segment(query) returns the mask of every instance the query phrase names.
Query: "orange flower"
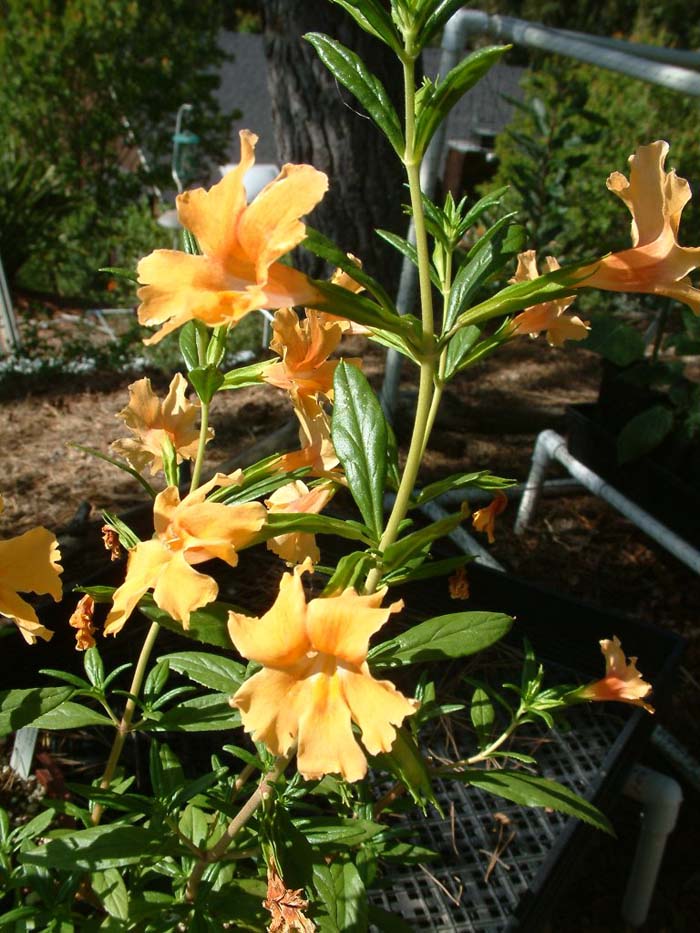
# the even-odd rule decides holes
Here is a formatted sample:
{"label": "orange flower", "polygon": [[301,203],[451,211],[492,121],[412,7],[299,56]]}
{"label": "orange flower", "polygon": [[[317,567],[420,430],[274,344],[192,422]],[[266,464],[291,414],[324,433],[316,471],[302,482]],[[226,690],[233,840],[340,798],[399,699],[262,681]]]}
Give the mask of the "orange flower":
{"label": "orange flower", "polygon": [[82,651],[95,646],[96,642],[93,636],[95,630],[93,625],[94,601],[92,597],[86,594],[79,601],[74,611],[69,620],[69,625],[76,629],[76,649]]}
{"label": "orange flower", "polygon": [[230,701],[240,710],[244,728],[276,755],[288,755],[297,744],[298,771],[308,780],[319,778],[328,773],[337,773],[350,782],[363,778],[367,770],[367,759],[353,734],[352,721],[358,725],[362,733],[362,743],[371,755],[391,751],[397,728],[419,705],[398,692],[391,682],[374,680],[366,662],[369,640],[403,604],[399,601],[380,609],[386,589],[363,597],[350,588],[334,597],[312,599],[307,605],[300,577],[312,568],[309,561],[282,577],[279,594],[271,609],[261,618],[252,618],[233,612],[229,613],[229,634],[240,654],[263,665],[263,669],[245,682]]}
{"label": "orange flower", "polygon": [[495,541],[494,529],[495,530],[495,518],[503,512],[507,504],[507,496],[499,491],[490,504],[487,506],[474,512],[472,518],[472,523],[474,530],[487,533],[488,539],[488,543],[492,545]]}
{"label": "orange flower", "polygon": [[[60,554],[57,540],[51,532],[42,527],[36,527],[21,535],[0,542],[0,615],[13,620],[27,643],[35,644],[38,636],[48,642],[54,633],[41,624],[33,607],[18,595],[21,593],[50,594],[56,602],[62,597]],[[0,496],[0,513],[3,508],[3,500]]]}
{"label": "orange flower", "polygon": [[592,273],[579,285],[615,291],[658,294],[674,298],[688,305],[696,315],[700,313],[700,291],[692,286],[689,273],[700,266],[700,248],[680,247],[677,238],[682,210],[691,198],[689,183],[672,172],[664,172],[664,163],[670,146],[665,141],[657,141],[638,148],[629,160],[631,167],[629,180],[619,172],[611,173],[606,186],[626,204],[632,215],[631,235],[633,248],[612,254],[580,270],[581,274]]}
{"label": "orange flower", "polygon": [[[331,484],[321,484],[310,490],[302,481],[293,481],[279,488],[264,502],[270,513],[304,513],[318,514],[328,504],[335,490]],[[320,554],[313,534],[302,532],[291,532],[268,540],[267,547],[284,560],[291,564],[299,564],[308,558],[314,563],[319,562]]]}
{"label": "orange flower", "polygon": [[[168,394],[162,402],[154,393],[149,378],[144,378],[129,386],[130,399],[128,406],[117,414],[136,437],[119,439],[112,443],[111,448],[122,456],[137,470],[141,473],[149,463],[151,475],[163,469],[163,444],[169,440],[175,449],[178,461],[195,458],[198,446],[199,431],[195,424],[199,409],[199,402],[189,402],[186,396],[187,382],[184,375],[177,373],[170,384]],[[214,436],[211,428],[208,433],[208,440]]]}
{"label": "orange flower", "polygon": [[[575,298],[564,298],[538,304],[528,308],[514,318],[511,324],[513,334],[529,334],[534,337],[545,330],[548,343],[552,346],[562,346],[566,339],[581,340],[586,338],[589,326],[576,316],[567,316],[563,314]],[[529,250],[518,255],[518,265],[515,275],[510,281],[515,283],[532,280],[538,277],[535,250]],[[559,268],[559,262],[553,257],[546,257],[545,262],[546,272],[551,272]]]}
{"label": "orange flower", "polygon": [[571,692],[567,697],[570,702],[591,701],[616,701],[640,706],[654,714],[654,708],[643,700],[651,693],[652,686],[643,680],[642,674],[636,668],[637,657],[631,657],[627,663],[619,640],[615,635],[612,640],[604,639],[600,641],[601,650],[605,658],[606,673],[604,678]]}
{"label": "orange flower", "polygon": [[154,538],[139,543],[129,552],[125,582],[113,593],[113,606],[107,618],[104,633],[115,635],[120,631],[143,595],[151,588],[156,605],[188,629],[190,613],[214,600],[219,592],[215,579],[192,569],[194,565],[213,558],[220,558],[233,567],[238,563],[237,551],[251,543],[266,521],[264,505],[256,502],[230,505],[208,501],[204,498],[215,486],[232,485],[241,482],[242,474],[239,470],[230,476],[219,474],[180,501],[179,489],[171,485],[158,494],[154,502]]}
{"label": "orange flower", "polygon": [[304,467],[310,467],[313,475],[325,475],[338,466],[339,461],[332,444],[330,418],[320,403],[314,397],[299,397],[294,407],[294,413],[300,423],[299,437],[301,446],[300,450],[281,455],[276,462],[275,470],[289,472]]}
{"label": "orange flower", "polygon": [[289,392],[294,402],[300,397],[316,397],[322,395],[332,399],[333,389],[333,375],[339,361],[327,359],[337,347],[342,337],[342,326],[338,323],[324,323],[319,312],[308,310],[305,319],[301,320],[294,310],[287,308],[276,311],[273,325],[274,337],[269,347],[281,357],[281,362],[274,364],[265,370],[263,379],[270,384]]}
{"label": "orange flower", "polygon": [[277,261],[302,241],[306,229],[299,219],[315,207],[328,189],[327,176],[308,165],[285,165],[280,174],[247,206],[243,178],[254,163],[255,134],[243,129],[240,133],[241,157],[239,165],[208,191],[201,188],[185,192],[177,197],[178,219],[197,239],[203,254],[198,256],[170,250],[156,250],[138,263],[140,306],[137,314],[141,325],[162,327],[146,343],[155,343],[191,319],[197,319],[211,327],[235,323],[250,311],[313,303],[319,295],[305,275]]}

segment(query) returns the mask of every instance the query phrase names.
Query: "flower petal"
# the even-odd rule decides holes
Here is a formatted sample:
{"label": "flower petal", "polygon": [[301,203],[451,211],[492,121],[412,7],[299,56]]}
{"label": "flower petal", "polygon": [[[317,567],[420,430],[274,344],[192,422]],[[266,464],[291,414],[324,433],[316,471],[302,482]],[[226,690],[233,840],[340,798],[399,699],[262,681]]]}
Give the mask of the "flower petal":
{"label": "flower petal", "polygon": [[354,720],[362,731],[362,743],[372,755],[390,751],[396,738],[396,727],[400,725],[406,717],[415,713],[419,705],[416,701],[407,698],[389,681],[378,681],[373,678],[365,663],[360,673],[347,670],[342,672],[341,681],[344,695]]}
{"label": "flower petal", "polygon": [[300,716],[305,700],[306,683],[286,671],[265,669],[252,676],[237,690],[230,703],[239,709],[245,730],[251,734],[254,741],[263,743],[274,755],[284,755],[289,753],[297,737]]}
{"label": "flower petal", "polygon": [[367,761],[352,731],[350,710],[344,698],[338,674],[331,675],[319,674],[314,677],[311,691],[305,691],[305,704],[299,723],[297,761],[298,770],[306,780],[321,778],[326,774],[339,774],[349,782],[361,780],[367,772]]}
{"label": "flower petal", "polygon": [[301,574],[313,570],[309,561],[293,569],[293,574],[285,573],[281,578],[279,593],[272,608],[260,618],[250,617],[234,612],[229,612],[228,629],[233,644],[244,657],[267,666],[279,668],[289,668],[305,657],[311,646],[306,631],[306,600],[301,580]]}
{"label": "flower petal", "polygon": [[358,595],[354,589],[348,588],[338,595],[325,598],[317,598],[310,601],[307,608],[307,630],[311,644],[316,651],[337,657],[351,664],[361,664],[366,658],[370,639],[387,621],[391,614],[403,609],[403,601],[399,600],[384,608],[379,608],[386,593],[386,588],[369,595]]}
{"label": "flower petal", "polygon": [[161,572],[172,558],[172,554],[158,539],[138,543],[129,553],[126,576],[124,582],[113,594],[113,605],[106,619],[104,631],[104,635],[115,635],[121,630],[145,592],[156,585]]}
{"label": "flower petal", "polygon": [[41,624],[34,609],[13,590],[5,586],[0,586],[0,614],[9,618],[16,624],[26,642],[30,644],[35,644],[38,637],[47,641],[51,639],[54,633]]}
{"label": "flower petal", "polygon": [[53,533],[39,525],[21,535],[0,542],[0,585],[21,592],[32,592],[38,594],[50,594],[55,601],[62,597],[62,585],[59,575],[62,571],[58,543]]}
{"label": "flower petal", "polygon": [[215,600],[218,594],[218,585],[212,577],[198,572],[191,567],[182,551],[171,555],[170,560],[162,566],[153,593],[154,600],[158,606],[175,620],[181,622],[186,630],[189,626],[190,613]]}

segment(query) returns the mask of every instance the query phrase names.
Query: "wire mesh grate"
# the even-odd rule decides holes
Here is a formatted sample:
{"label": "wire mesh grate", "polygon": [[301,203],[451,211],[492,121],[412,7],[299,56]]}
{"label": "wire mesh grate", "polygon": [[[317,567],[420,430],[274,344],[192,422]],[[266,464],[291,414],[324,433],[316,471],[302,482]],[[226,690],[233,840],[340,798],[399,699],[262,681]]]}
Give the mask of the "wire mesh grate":
{"label": "wire mesh grate", "polygon": [[[568,818],[556,812],[522,807],[453,780],[436,780],[434,787],[444,818],[431,807],[425,817],[417,810],[409,812],[402,824],[411,840],[434,851],[438,857],[417,865],[388,865],[378,887],[370,891],[370,900],[375,906],[401,915],[413,930],[442,933],[498,933],[507,929],[524,894],[533,887]],[[584,795],[600,776],[602,764],[620,733],[623,720],[599,707],[582,707],[576,711],[576,731],[530,734],[537,746],[538,773]],[[458,736],[449,741],[436,732],[430,744],[430,753],[438,758],[455,759],[454,740],[461,755],[472,754],[473,746],[461,748]]]}

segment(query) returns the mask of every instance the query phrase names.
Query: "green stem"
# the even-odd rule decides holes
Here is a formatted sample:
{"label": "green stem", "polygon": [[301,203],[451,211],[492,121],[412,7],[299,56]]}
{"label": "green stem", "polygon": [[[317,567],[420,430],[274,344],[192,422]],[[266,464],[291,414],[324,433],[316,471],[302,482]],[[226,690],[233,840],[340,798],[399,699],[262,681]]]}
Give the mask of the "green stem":
{"label": "green stem", "polygon": [[202,401],[200,410],[201,418],[199,440],[197,452],[193,468],[190,489],[190,493],[199,487],[204,460],[205,449],[208,437],[209,411],[209,403]]}
{"label": "green stem", "polygon": [[241,809],[229,823],[222,837],[204,856],[196,862],[187,884],[186,897],[189,902],[195,900],[201,879],[207,866],[222,859],[239,831],[247,824],[258,808],[270,794],[271,787],[284,771],[293,756],[294,751],[287,755],[278,757],[273,768],[263,777],[258,787]]}
{"label": "green stem", "polygon": [[[161,625],[153,621],[149,630],[141,650],[134,673],[129,691],[131,695],[126,703],[122,717],[118,725],[116,733],[100,784],[100,789],[107,789],[111,782],[127,736],[131,730],[131,726],[136,706],[135,698],[139,694],[145,674],[147,665]],[[105,807],[98,802],[91,812],[91,820],[94,826],[99,824]]]}

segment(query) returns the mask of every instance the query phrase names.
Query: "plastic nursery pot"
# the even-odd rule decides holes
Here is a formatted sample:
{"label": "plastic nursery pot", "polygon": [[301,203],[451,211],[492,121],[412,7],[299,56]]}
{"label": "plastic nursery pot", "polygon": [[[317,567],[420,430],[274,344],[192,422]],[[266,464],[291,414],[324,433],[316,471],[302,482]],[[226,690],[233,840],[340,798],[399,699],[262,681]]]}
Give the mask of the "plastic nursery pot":
{"label": "plastic nursery pot", "polygon": [[[525,808],[453,780],[439,780],[434,787],[443,815],[429,807],[426,818],[415,808],[405,814],[406,838],[437,852],[439,858],[389,869],[370,896],[375,905],[401,914],[412,930],[482,932],[540,930],[593,830],[573,818],[540,809]],[[456,662],[443,680],[452,680],[447,701],[469,702],[473,689],[464,679],[471,674],[499,688],[503,682],[518,680],[521,664],[516,652],[527,637],[552,684],[590,681],[602,677],[603,663],[598,640],[617,634],[626,650],[639,656],[640,668],[654,687],[653,705],[663,710],[683,648],[682,640],[672,633],[570,600],[513,577],[472,564],[468,568],[470,600],[452,601],[440,581],[406,587],[404,595],[411,614],[417,619],[464,610],[488,609],[512,614],[516,620],[506,646],[496,646],[474,663],[472,659]],[[601,703],[572,708],[568,717],[569,730],[544,731],[535,728],[511,747],[537,757],[539,775],[561,782],[609,813],[628,771],[647,739],[655,720],[640,708]],[[474,740],[467,710],[449,732],[438,726],[426,743],[426,752],[451,760],[474,753]],[[505,766],[519,768],[517,761]]]}
{"label": "plastic nursery pot", "polygon": [[[620,465],[617,458],[616,431],[621,425],[611,424],[598,405],[593,403],[569,406],[566,411],[567,436],[569,452],[613,486],[695,547],[700,549],[700,495],[685,475],[677,473],[679,462],[688,466],[687,457],[677,457],[671,440],[665,441],[653,452],[636,460]],[[668,461],[673,462],[673,469],[668,465]]]}

